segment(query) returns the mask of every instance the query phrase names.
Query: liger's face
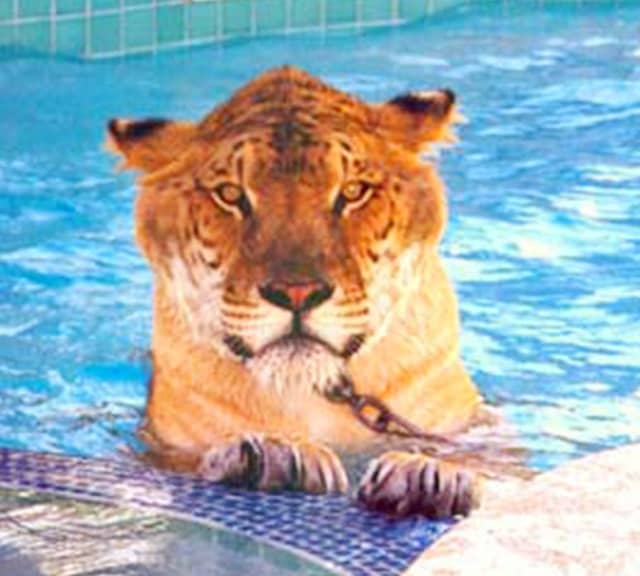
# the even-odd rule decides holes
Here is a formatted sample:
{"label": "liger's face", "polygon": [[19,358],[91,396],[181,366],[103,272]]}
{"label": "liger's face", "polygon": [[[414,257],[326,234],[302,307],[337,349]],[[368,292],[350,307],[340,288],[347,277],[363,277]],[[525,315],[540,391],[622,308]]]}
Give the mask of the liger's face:
{"label": "liger's face", "polygon": [[[414,144],[393,135],[407,115],[429,113],[429,105],[417,111],[416,95],[381,106],[369,106],[329,88],[307,76],[289,71],[245,88],[224,107],[215,111],[189,134],[164,122],[149,124],[141,131],[141,124],[113,124],[112,137],[127,157],[127,132],[137,125],[139,145],[156,135],[182,142],[180,152],[147,172],[138,203],[138,237],[158,279],[197,340],[247,365],[261,381],[281,387],[302,382],[321,389],[329,384],[345,369],[345,363],[382,330],[391,304],[385,296],[385,286],[394,270],[409,265],[417,244],[435,244],[442,232],[445,210],[441,186],[432,168],[419,162]],[[429,98],[447,98],[449,93],[435,92]]]}

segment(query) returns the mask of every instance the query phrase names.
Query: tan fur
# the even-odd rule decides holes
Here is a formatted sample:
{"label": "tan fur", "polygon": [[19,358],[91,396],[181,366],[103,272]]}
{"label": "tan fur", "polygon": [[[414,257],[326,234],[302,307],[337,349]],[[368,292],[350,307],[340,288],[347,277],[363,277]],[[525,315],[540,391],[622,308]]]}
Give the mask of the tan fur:
{"label": "tan fur", "polygon": [[[200,122],[167,124],[130,139],[124,125],[112,122],[108,147],[123,155],[126,166],[143,170],[136,212],[136,236],[154,274],[153,377],[146,414],[146,433],[158,446],[195,454],[248,431],[345,447],[372,440],[372,435],[344,407],[331,404],[322,396],[337,374],[349,374],[359,392],[377,395],[395,410],[431,432],[452,433],[466,428],[482,401],[460,361],[458,343],[458,314],[455,295],[437,251],[446,221],[446,199],[435,168],[419,158],[433,144],[452,139],[451,124],[458,116],[447,92],[432,92],[380,105],[367,105],[294,68],[281,68],[255,79]],[[328,279],[336,287],[330,299],[307,314],[310,329],[330,346],[309,343],[303,350],[273,343],[289,329],[291,314],[261,300],[257,287],[271,278],[302,279],[318,276]],[[332,212],[332,204],[346,182],[355,180],[373,183],[375,190],[364,205],[346,208],[339,216]],[[225,180],[241,185],[253,207],[251,217],[223,208],[211,196]],[[236,356],[224,342],[228,334],[238,335],[255,354],[249,361]],[[364,345],[352,356],[339,355],[355,334],[364,336]]]}

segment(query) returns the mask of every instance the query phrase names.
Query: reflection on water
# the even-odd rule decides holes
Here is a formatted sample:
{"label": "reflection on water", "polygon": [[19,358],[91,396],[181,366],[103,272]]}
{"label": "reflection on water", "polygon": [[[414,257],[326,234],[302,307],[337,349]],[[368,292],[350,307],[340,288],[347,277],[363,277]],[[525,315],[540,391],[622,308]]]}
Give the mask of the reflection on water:
{"label": "reflection on water", "polygon": [[74,502],[25,494],[18,495],[0,490],[0,574],[8,576],[68,576],[91,575],[144,576],[182,576],[236,574],[258,574],[262,576],[321,576],[331,574],[322,568],[305,563],[291,554],[221,530],[213,530],[185,522],[170,520],[151,512]]}

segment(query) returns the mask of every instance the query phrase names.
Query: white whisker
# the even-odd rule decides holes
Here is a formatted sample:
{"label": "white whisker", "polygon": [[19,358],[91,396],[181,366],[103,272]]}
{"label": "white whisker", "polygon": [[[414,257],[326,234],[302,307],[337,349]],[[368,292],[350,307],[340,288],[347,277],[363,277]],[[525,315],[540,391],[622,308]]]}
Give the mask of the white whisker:
{"label": "white whisker", "polygon": [[232,333],[238,335],[245,335],[248,337],[265,337],[268,339],[273,339],[277,334],[281,332],[281,325],[276,323],[269,323],[250,325],[228,323],[223,321],[222,324],[226,332]]}
{"label": "white whisker", "polygon": [[336,303],[333,308],[343,311],[349,314],[367,313],[368,309],[368,304],[365,300],[364,302],[354,305],[350,303]]}
{"label": "white whisker", "polygon": [[363,327],[368,325],[367,319],[358,319],[346,321],[346,320],[339,318],[332,318],[330,317],[326,318],[321,317],[315,318],[308,323],[312,326],[318,325],[331,326],[337,329],[344,330]]}
{"label": "white whisker", "polygon": [[269,317],[264,316],[250,319],[246,318],[235,318],[224,315],[222,315],[222,323],[240,326],[245,326],[249,327],[267,325],[271,324]]}
{"label": "white whisker", "polygon": [[254,304],[246,303],[248,304],[240,304],[230,303],[224,299],[220,305],[220,309],[226,312],[249,313],[251,314],[260,311],[261,306]]}

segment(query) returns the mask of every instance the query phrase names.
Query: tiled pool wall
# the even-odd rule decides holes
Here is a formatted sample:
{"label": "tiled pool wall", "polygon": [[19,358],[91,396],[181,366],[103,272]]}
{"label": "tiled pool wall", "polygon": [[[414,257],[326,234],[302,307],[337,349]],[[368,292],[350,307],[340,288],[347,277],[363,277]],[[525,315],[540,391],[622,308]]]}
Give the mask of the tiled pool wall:
{"label": "tiled pool wall", "polygon": [[231,38],[312,30],[322,30],[395,24],[417,19],[464,2],[464,0],[99,0],[0,0],[0,51],[27,51],[90,58],[99,58],[154,51],[174,47],[210,43]]}

